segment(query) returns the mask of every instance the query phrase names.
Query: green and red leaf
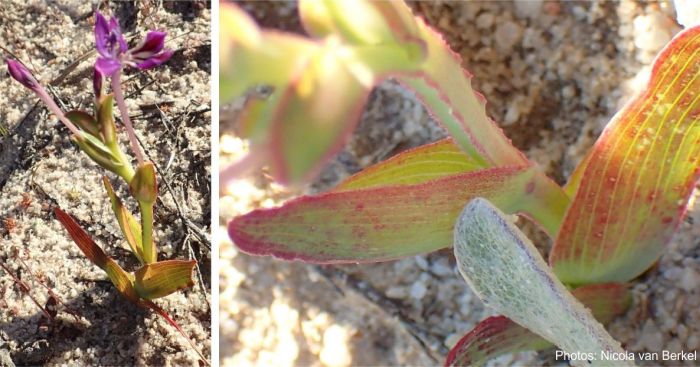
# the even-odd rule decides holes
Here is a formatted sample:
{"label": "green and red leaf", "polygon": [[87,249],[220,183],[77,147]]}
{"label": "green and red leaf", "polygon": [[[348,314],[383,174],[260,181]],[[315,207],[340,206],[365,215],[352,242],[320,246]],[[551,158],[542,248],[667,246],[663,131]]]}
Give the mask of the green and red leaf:
{"label": "green and red leaf", "polygon": [[[480,366],[492,359],[504,354],[523,351],[548,349],[553,346],[550,342],[516,323],[504,316],[493,316],[482,321],[459,341],[450,351],[445,362],[445,366]],[[631,296],[627,286],[619,283],[607,283],[587,286],[575,289],[571,292],[581,303],[590,309],[594,317],[602,324],[606,324],[626,311],[631,303]]]}
{"label": "green and red leaf", "polygon": [[700,174],[700,96],[697,92],[700,88],[700,26],[685,30],[675,37],[656,59],[648,87],[615,115],[577,172],[570,187],[577,189],[575,198],[567,213],[550,257],[550,262],[563,282],[574,285],[607,282],[623,282],[634,278],[646,270],[659,257],[685,212],[687,203]]}
{"label": "green and red leaf", "polygon": [[96,137],[100,137],[100,128],[98,123],[93,116],[83,111],[77,110],[73,110],[66,113],[65,116],[68,119],[82,130]]}
{"label": "green and red leaf", "polygon": [[[337,263],[382,261],[434,251],[451,245],[454,223],[465,202],[477,196],[487,197],[508,214],[522,212],[536,219],[545,218],[540,215],[546,211],[535,180],[539,173],[534,167],[501,167],[445,176],[421,183],[401,185],[375,186],[363,189],[325,193],[317,196],[306,196],[290,201],[280,208],[260,209],[234,219],[229,225],[229,233],[235,244],[245,252],[257,255],[269,255],[288,260],[299,260],[317,263]],[[414,150],[406,154],[422,153]]]}
{"label": "green and red leaf", "polygon": [[448,138],[434,143],[424,145],[404,152],[368,168],[342,182],[339,186],[333,189],[334,192],[353,190],[372,187],[419,184],[431,180],[451,175],[473,171],[484,168],[465,154],[459,147],[454,144],[453,140]]}
{"label": "green and red leaf", "polygon": [[459,341],[449,352],[445,361],[444,366],[481,366],[489,360],[504,354],[522,351],[547,349],[553,345],[536,334],[521,326],[504,316],[492,316],[482,321]]}
{"label": "green and red leaf", "polygon": [[151,300],[166,296],[178,290],[190,287],[194,284],[192,276],[192,270],[196,264],[195,260],[168,260],[144,265],[136,271],[134,280],[135,288],[140,297],[144,299]]}

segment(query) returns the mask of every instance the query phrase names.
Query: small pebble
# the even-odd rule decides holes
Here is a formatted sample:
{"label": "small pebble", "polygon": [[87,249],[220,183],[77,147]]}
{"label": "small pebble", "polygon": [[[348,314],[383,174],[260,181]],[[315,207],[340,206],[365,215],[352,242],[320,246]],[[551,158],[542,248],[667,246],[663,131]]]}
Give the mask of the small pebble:
{"label": "small pebble", "polygon": [[418,267],[423,270],[427,270],[429,269],[429,265],[426,259],[422,256],[415,256],[414,258]]}
{"label": "small pebble", "polygon": [[419,299],[419,300],[423,298],[427,292],[427,289],[424,283],[420,282],[415,282],[411,287],[410,292],[410,296],[415,299]]}
{"label": "small pebble", "polygon": [[407,291],[405,287],[393,286],[386,290],[385,295],[390,298],[398,299],[402,299],[406,298],[407,294]]}
{"label": "small pebble", "polygon": [[444,261],[435,261],[431,266],[431,270],[435,275],[442,276],[447,276],[453,274],[453,268],[447,265],[446,265]]}
{"label": "small pebble", "polygon": [[641,347],[649,351],[658,351],[662,349],[664,339],[662,334],[659,329],[656,325],[652,319],[648,319],[645,323],[641,333],[642,334],[639,343]]}
{"label": "small pebble", "polygon": [[689,292],[693,290],[698,290],[700,287],[700,274],[692,268],[688,267],[684,269],[679,282],[679,286],[685,290]]}
{"label": "small pebble", "polygon": [[494,35],[497,48],[503,52],[510,52],[515,45],[521,40],[523,31],[521,27],[516,23],[512,21],[507,21],[498,25],[498,26]]}

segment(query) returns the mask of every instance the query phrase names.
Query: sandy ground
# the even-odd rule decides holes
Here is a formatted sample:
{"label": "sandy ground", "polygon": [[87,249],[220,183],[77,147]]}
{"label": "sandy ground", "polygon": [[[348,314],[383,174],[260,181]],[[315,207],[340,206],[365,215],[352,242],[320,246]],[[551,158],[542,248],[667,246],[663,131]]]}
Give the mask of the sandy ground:
{"label": "sandy ground", "polygon": [[[43,306],[53,310],[47,287],[63,301],[56,306],[55,322],[48,322],[30,298],[5,271],[0,271],[0,364],[37,365],[197,365],[198,358],[185,339],[154,313],[134,307],[118,293],[102,271],[87,261],[51,213],[56,204],[77,218],[101,246],[128,271],[133,271],[138,265],[121,236],[100,179],[104,171],[85,156],[70,142],[67,131],[38,101],[33,94],[8,77],[3,63],[0,79],[0,208],[0,261],[29,287],[29,293]],[[135,5],[130,2],[113,2],[101,8],[119,16],[124,34],[141,39],[149,29],[163,29],[169,32],[166,46],[176,50],[175,54],[166,65],[146,72],[129,72],[124,76],[128,107],[140,140],[148,156],[158,167],[161,193],[156,214],[156,237],[160,259],[195,258],[200,261],[201,277],[197,277],[198,286],[155,301],[173,316],[206,356],[210,355],[210,270],[211,254],[208,235],[210,231],[210,9],[203,3],[142,1]],[[35,1],[9,0],[3,2],[0,12],[0,45],[33,68],[38,79],[45,85],[51,84],[56,97],[68,109],[92,109],[92,65],[94,61],[93,6],[85,1]],[[121,198],[129,198],[126,186],[121,181],[115,186]],[[2,50],[2,60],[11,55]],[[136,203],[128,202],[134,212]]]}
{"label": "sandy ground", "polygon": [[[515,5],[509,2],[416,2],[411,7],[447,36],[448,43],[464,58],[464,66],[475,75],[474,86],[486,96],[488,112],[504,129],[511,140],[558,182],[563,183],[615,111],[643,84],[654,55],[680,28],[675,21],[676,13],[671,3],[526,1]],[[297,263],[288,263],[240,254],[228,239],[221,244],[221,301],[220,346],[222,366],[271,365],[279,366],[420,365],[441,364],[448,349],[478,322],[490,314],[458,275],[449,250],[383,264],[323,268]],[[607,327],[624,348],[634,352],[696,350],[700,347],[700,255],[698,248],[700,209],[691,203],[689,215],[656,267],[632,283],[635,303],[629,312]],[[410,94],[392,82],[386,82],[372,94],[363,121],[346,148],[305,192],[312,193],[327,189],[346,176],[407,148],[445,136]],[[302,193],[289,191],[270,183],[263,172],[230,186],[221,198],[220,236],[225,239],[225,225],[229,219],[257,207],[272,207]],[[293,3],[255,3],[246,5],[257,20],[268,26],[300,32]],[[235,160],[245,149],[245,144],[230,134],[235,118],[222,120],[222,162]],[[553,364],[553,351],[502,356],[491,365],[532,365]],[[531,229],[531,237],[547,251],[548,243]],[[647,364],[677,365],[682,363],[655,361]]]}

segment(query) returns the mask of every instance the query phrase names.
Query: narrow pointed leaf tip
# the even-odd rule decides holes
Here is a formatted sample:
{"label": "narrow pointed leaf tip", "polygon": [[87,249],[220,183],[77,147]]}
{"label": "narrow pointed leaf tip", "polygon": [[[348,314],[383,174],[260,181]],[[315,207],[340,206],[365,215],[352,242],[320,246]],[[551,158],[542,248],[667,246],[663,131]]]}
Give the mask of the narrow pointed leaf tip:
{"label": "narrow pointed leaf tip", "polygon": [[13,78],[19,82],[27,88],[35,92],[39,92],[39,85],[34,77],[25,66],[16,60],[8,59],[6,62],[8,69],[8,71],[12,78]]}
{"label": "narrow pointed leaf tip", "polygon": [[607,282],[625,282],[641,274],[658,259],[680,222],[691,194],[700,175],[700,40],[700,25],[679,33],[656,58],[650,80],[645,90],[614,116],[569,184],[571,190],[577,189],[550,256],[550,261],[561,281],[573,285]]}
{"label": "narrow pointed leaf tip", "polygon": [[504,214],[485,199],[478,198],[471,201],[458,218],[454,233],[454,249],[459,270],[471,287],[487,306],[540,335],[568,353],[591,353],[593,360],[571,361],[575,364],[601,366],[612,364],[623,365],[622,361],[606,361],[601,352],[624,353],[620,346],[593,317],[587,309],[577,301],[554,275],[531,242],[521,233],[517,227],[506,219]]}

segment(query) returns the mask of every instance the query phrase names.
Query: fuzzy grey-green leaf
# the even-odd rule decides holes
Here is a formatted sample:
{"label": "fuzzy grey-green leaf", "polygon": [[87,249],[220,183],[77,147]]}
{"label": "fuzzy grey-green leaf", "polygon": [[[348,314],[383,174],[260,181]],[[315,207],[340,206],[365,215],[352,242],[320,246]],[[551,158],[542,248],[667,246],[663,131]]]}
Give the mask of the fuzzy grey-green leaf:
{"label": "fuzzy grey-green leaf", "polygon": [[457,221],[454,234],[454,250],[460,272],[471,287],[487,305],[556,345],[566,352],[584,357],[570,361],[575,365],[604,366],[609,365],[624,366],[624,361],[606,359],[603,353],[621,355],[625,354],[619,345],[592,316],[589,310],[576,300],[551,271],[534,246],[504,214],[485,199],[476,198],[467,205]]}

